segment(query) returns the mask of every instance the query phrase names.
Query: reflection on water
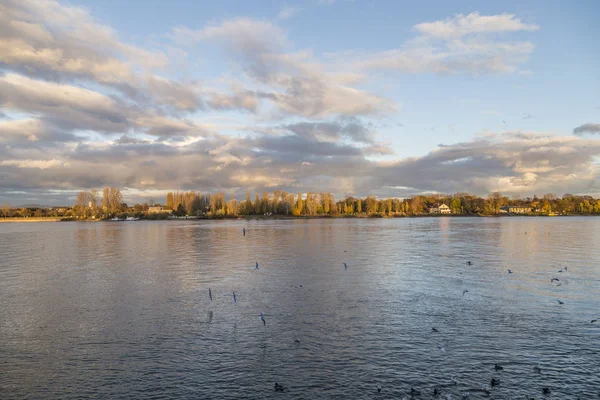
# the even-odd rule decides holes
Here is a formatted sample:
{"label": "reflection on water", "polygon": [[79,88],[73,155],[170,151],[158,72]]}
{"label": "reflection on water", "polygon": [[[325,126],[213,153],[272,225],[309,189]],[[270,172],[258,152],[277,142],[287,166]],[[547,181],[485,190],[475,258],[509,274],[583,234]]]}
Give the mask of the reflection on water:
{"label": "reflection on water", "polygon": [[[430,398],[435,388],[455,396],[469,392],[472,398],[486,397],[481,389],[492,390],[491,399],[542,397],[542,387],[551,387],[554,398],[595,399],[600,388],[600,324],[589,323],[600,316],[600,218],[426,218],[422,219],[253,221],[17,224],[0,224],[0,398],[286,398],[398,398],[409,394],[411,386],[422,391],[422,398]],[[286,386],[286,393],[273,392],[274,381]],[[498,387],[490,388],[492,377],[500,380]],[[260,312],[265,312],[266,325],[260,321]],[[496,362],[505,370],[494,371]],[[549,281],[559,277],[560,286]],[[377,396],[377,384],[384,388]]]}

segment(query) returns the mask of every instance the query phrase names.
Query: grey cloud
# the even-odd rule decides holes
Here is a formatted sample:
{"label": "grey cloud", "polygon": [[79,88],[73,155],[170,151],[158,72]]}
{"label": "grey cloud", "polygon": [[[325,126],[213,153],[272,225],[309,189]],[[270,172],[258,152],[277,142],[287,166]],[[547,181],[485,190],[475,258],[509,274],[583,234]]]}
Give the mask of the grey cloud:
{"label": "grey cloud", "polygon": [[573,130],[573,134],[577,135],[592,134],[600,134],[600,124],[587,123],[577,127]]}
{"label": "grey cloud", "polygon": [[342,138],[350,139],[356,142],[372,144],[374,140],[373,126],[363,124],[358,118],[350,117],[352,118],[340,118],[334,121],[326,122],[301,122],[293,124],[284,125],[281,127],[298,135],[316,139],[323,138],[327,140],[338,140]]}
{"label": "grey cloud", "polygon": [[18,75],[8,74],[0,77],[0,104],[3,108],[33,113],[40,113],[44,115],[43,119],[47,120],[51,125],[61,127],[65,129],[88,129],[106,132],[114,132],[123,131],[129,129],[128,118],[124,105],[120,105],[111,98],[92,91],[72,86],[62,85],[34,80]]}
{"label": "grey cloud", "polygon": [[144,144],[149,142],[147,140],[139,139],[138,138],[125,135],[123,135],[117,140],[113,142],[116,144]]}
{"label": "grey cloud", "polygon": [[[225,191],[238,193],[238,197],[246,190],[271,190],[276,187],[288,191],[333,191],[338,197],[345,194],[363,195],[374,193],[383,196],[398,196],[430,191],[447,192],[467,191],[482,195],[497,190],[507,194],[529,194],[547,192],[600,192],[598,178],[600,171],[594,161],[600,154],[600,140],[538,135],[525,132],[515,132],[479,137],[474,140],[438,148],[424,156],[388,162],[368,161],[369,146],[362,148],[328,142],[320,142],[309,136],[297,135],[271,135],[240,139],[226,136],[215,136],[189,144],[139,143],[80,145],[74,150],[56,149],[46,153],[32,151],[23,155],[27,160],[13,160],[0,166],[1,191],[11,187],[27,192],[41,188],[71,190],[112,185],[139,190],[194,189],[203,192]],[[37,156],[47,161],[34,161]]]}

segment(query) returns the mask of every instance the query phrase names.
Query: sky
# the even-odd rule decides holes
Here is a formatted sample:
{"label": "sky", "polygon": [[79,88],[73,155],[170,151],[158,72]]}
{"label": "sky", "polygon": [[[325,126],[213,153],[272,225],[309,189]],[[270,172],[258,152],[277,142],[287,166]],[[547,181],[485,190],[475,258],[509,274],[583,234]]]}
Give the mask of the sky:
{"label": "sky", "polygon": [[484,196],[493,191],[524,197],[549,193],[600,194],[600,26],[600,3],[596,1],[396,1],[336,0],[216,2],[184,0],[102,1],[3,0],[0,4],[0,204],[72,205],[79,190],[119,186],[127,202],[164,201],[167,191],[194,190],[203,193],[221,192],[243,200],[246,191],[331,192],[338,196],[408,197],[415,194],[468,192]]}

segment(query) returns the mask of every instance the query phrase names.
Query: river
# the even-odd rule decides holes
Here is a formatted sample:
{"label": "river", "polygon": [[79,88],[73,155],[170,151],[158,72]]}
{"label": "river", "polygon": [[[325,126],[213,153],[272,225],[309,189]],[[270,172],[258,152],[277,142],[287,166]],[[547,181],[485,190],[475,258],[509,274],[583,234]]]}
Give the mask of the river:
{"label": "river", "polygon": [[[230,399],[366,399],[409,398],[411,387],[422,392],[421,399],[432,398],[436,387],[443,396],[497,399],[542,398],[542,387],[550,388],[554,399],[596,399],[600,388],[600,323],[589,322],[600,317],[600,218],[570,217],[544,218],[521,217],[489,218],[437,218],[232,221],[188,221],[0,224],[0,399],[165,398]],[[275,381],[287,388],[283,393],[272,390]],[[500,379],[500,384],[491,389],[491,378]],[[489,398],[481,389],[490,390]]]}

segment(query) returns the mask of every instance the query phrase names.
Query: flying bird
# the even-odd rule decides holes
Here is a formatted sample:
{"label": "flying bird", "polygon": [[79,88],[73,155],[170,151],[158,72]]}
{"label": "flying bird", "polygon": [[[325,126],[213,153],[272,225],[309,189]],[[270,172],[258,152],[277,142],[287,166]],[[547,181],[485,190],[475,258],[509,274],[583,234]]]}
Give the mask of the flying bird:
{"label": "flying bird", "polygon": [[343,263],[345,269],[346,271],[348,267],[346,262]]}
{"label": "flying bird", "polygon": [[440,349],[441,353],[445,353],[446,350],[443,344],[438,344],[438,348]]}
{"label": "flying bird", "polygon": [[242,232],[243,230],[243,235],[245,238],[246,234],[246,229],[244,226]]}
{"label": "flying bird", "polygon": [[557,278],[552,278],[551,281],[552,284],[554,281],[559,282],[559,279]]}
{"label": "flying bird", "polygon": [[420,396],[421,394],[421,392],[420,391],[415,389],[411,387],[411,391],[410,392],[411,396]]}
{"label": "flying bird", "polygon": [[498,364],[495,364],[494,369],[497,371],[504,370],[504,368]]}
{"label": "flying bird", "polygon": [[508,269],[508,274],[512,274],[514,272],[510,269]]}
{"label": "flying bird", "polygon": [[546,395],[549,394],[551,394],[551,389],[547,387],[546,387],[542,389],[542,393]]}
{"label": "flying bird", "polygon": [[496,386],[500,384],[500,380],[495,378],[492,378],[490,382],[491,387],[492,387]]}
{"label": "flying bird", "polygon": [[210,301],[213,301],[211,290],[209,287],[209,295]]}
{"label": "flying bird", "polygon": [[259,269],[259,265],[258,262],[256,262],[254,270],[258,270]]}
{"label": "flying bird", "polygon": [[589,322],[592,324],[593,324],[598,321],[598,319],[594,319]]}
{"label": "flying bird", "polygon": [[432,328],[432,332],[437,333],[440,331],[434,327]]}
{"label": "flying bird", "polygon": [[472,262],[471,261],[467,261],[466,264],[468,265],[472,265]]}
{"label": "flying bird", "polygon": [[378,393],[380,393],[382,389],[381,385],[378,385],[377,388],[376,387]]}
{"label": "flying bird", "polygon": [[560,273],[568,271],[568,267],[563,267],[565,268],[561,268],[560,270],[557,271]]}
{"label": "flying bird", "polygon": [[467,290],[463,290],[462,295],[463,298],[465,294],[466,293],[470,292]]}
{"label": "flying bird", "polygon": [[563,303],[564,305],[564,302],[560,300],[557,300],[558,304],[562,305]]}
{"label": "flying bird", "polygon": [[237,303],[237,298],[235,292],[231,292],[233,293],[233,302],[236,303]]}
{"label": "flying bird", "polygon": [[261,312],[259,316],[259,319],[264,323],[262,324],[266,326],[266,321],[264,317],[264,312]]}

